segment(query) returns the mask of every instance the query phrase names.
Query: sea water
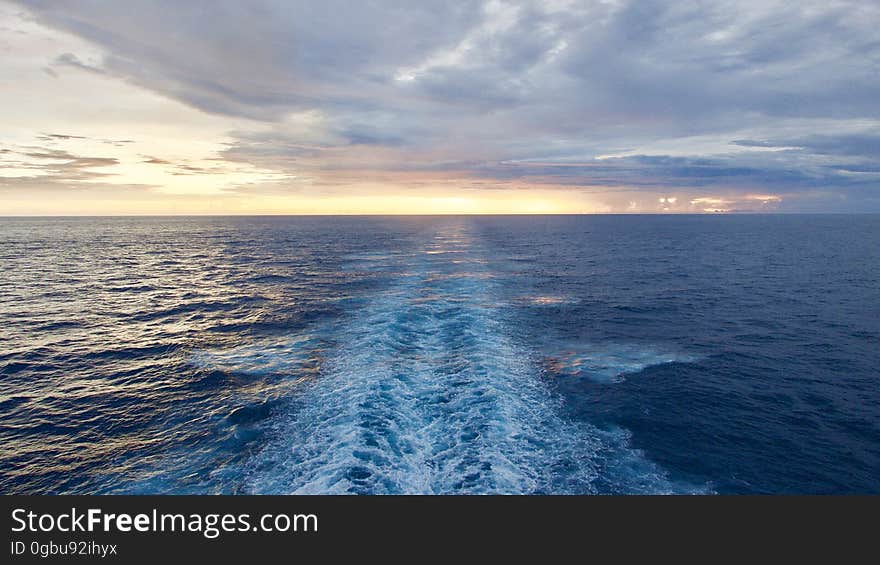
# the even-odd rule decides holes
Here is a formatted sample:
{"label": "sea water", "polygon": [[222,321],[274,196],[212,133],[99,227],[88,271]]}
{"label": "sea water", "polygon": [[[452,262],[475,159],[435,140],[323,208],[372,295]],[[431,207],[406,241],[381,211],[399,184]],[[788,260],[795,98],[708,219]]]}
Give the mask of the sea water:
{"label": "sea water", "polygon": [[0,493],[880,493],[880,215],[735,216],[289,217],[159,218],[5,218],[0,226]]}

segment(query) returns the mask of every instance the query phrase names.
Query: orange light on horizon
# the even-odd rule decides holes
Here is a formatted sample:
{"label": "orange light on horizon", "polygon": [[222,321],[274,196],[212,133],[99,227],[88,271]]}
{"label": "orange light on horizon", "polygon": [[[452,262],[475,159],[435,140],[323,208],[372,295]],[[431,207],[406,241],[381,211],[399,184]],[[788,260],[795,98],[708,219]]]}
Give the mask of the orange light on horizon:
{"label": "orange light on horizon", "polygon": [[514,189],[510,190],[489,190],[452,193],[429,192],[421,194],[400,192],[340,194],[246,194],[226,192],[213,195],[177,195],[146,191],[138,193],[115,193],[111,190],[90,193],[68,194],[53,192],[51,197],[36,199],[31,194],[9,195],[0,207],[0,215],[265,215],[456,215],[601,213],[612,211],[610,207],[592,200],[577,192]]}

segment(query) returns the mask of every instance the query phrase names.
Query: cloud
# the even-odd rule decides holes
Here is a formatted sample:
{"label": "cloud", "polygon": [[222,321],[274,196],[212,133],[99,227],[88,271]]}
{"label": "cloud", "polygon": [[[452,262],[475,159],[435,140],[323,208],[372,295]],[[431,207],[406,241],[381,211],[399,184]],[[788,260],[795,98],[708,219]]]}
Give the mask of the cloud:
{"label": "cloud", "polygon": [[849,156],[874,158],[880,155],[880,127],[872,131],[860,133],[826,134],[812,134],[808,136],[770,141],[742,140],[735,142],[740,145],[754,147],[783,148],[820,155]]}
{"label": "cloud", "polygon": [[[880,77],[879,4],[859,0],[823,1],[716,0],[708,2],[668,2],[659,0],[565,1],[367,2],[266,0],[210,3],[134,0],[126,2],[24,0],[20,2],[40,23],[77,36],[102,50],[99,58],[66,51],[54,57],[48,70],[75,69],[122,80],[212,114],[259,122],[262,128],[233,131],[220,159],[276,171],[281,176],[337,184],[367,178],[418,184],[443,172],[484,186],[517,187],[527,184],[641,192],[685,190],[692,195],[673,204],[714,197],[736,205],[766,202],[791,211],[825,199],[838,207],[842,196],[853,209],[876,206],[880,158]],[[210,168],[184,164],[173,175],[210,174]],[[780,199],[750,200],[748,195],[775,195]],[[170,165],[163,158],[149,164]]]}
{"label": "cloud", "polygon": [[[73,53],[63,53],[55,58],[51,63],[53,67],[67,67],[97,74],[106,74],[105,70],[97,66],[88,64],[82,61]],[[51,68],[50,71],[54,72]]]}
{"label": "cloud", "polygon": [[45,141],[70,140],[68,139],[86,139],[86,137],[82,136],[52,133],[39,135],[38,139]]}
{"label": "cloud", "polygon": [[4,151],[4,157],[0,158],[0,163],[6,172],[0,177],[0,187],[11,188],[30,186],[56,187],[60,185],[71,186],[83,183],[90,183],[102,177],[111,176],[112,173],[95,170],[118,165],[118,159],[110,157],[82,156],[58,149],[41,147],[29,147],[21,149]]}
{"label": "cloud", "polygon": [[173,163],[168,160],[154,157],[146,157],[143,163],[153,164],[160,165],[169,165]]}

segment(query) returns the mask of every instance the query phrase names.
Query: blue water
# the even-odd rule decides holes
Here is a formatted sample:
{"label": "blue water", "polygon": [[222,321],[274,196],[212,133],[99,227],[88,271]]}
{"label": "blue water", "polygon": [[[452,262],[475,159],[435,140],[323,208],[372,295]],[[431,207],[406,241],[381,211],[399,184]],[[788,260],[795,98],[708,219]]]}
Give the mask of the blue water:
{"label": "blue water", "polygon": [[880,215],[846,216],[643,216],[0,219],[0,493],[879,493],[880,485]]}

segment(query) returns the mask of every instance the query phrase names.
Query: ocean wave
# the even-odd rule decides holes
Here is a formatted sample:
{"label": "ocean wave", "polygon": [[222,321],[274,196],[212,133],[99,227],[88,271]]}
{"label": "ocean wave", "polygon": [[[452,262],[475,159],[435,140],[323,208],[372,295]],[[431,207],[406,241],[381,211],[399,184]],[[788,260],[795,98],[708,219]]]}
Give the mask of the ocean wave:
{"label": "ocean wave", "polygon": [[587,344],[565,350],[544,359],[544,369],[553,376],[565,378],[584,378],[601,383],[614,383],[623,381],[627,375],[637,374],[649,367],[673,363],[691,363],[699,360],[697,356],[676,352],[659,350],[655,347],[632,344]]}

